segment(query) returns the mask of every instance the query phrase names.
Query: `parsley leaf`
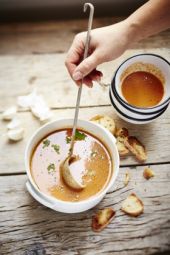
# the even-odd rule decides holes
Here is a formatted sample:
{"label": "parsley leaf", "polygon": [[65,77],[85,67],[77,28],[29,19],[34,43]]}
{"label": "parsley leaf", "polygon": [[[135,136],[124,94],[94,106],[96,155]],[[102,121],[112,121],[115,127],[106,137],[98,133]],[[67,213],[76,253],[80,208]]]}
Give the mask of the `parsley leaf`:
{"label": "parsley leaf", "polygon": [[53,144],[51,147],[55,148],[53,149],[58,153],[56,154],[60,154],[60,146],[56,144]]}
{"label": "parsley leaf", "polygon": [[[82,140],[85,140],[86,136],[87,135],[77,130],[76,131],[75,136],[75,140],[80,140],[78,141]],[[66,136],[66,143],[69,144],[71,142],[72,138],[71,136]]]}
{"label": "parsley leaf", "polygon": [[76,129],[75,138],[77,140],[85,140],[86,136],[87,135],[83,133],[77,130]]}
{"label": "parsley leaf", "polygon": [[55,171],[55,167],[54,163],[50,163],[52,164],[49,164],[47,168],[48,172],[49,173]]}
{"label": "parsley leaf", "polygon": [[46,139],[44,140],[43,141],[43,150],[46,146],[47,148],[50,144],[50,140]]}

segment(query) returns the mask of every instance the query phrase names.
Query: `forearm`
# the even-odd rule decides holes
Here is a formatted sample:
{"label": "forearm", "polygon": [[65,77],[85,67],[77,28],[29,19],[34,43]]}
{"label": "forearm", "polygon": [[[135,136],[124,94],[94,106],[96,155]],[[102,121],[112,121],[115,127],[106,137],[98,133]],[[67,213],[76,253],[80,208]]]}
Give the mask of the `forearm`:
{"label": "forearm", "polygon": [[170,28],[170,0],[150,0],[131,15],[125,20],[125,23],[129,32],[129,38],[132,42],[139,41],[147,37],[155,34],[167,29],[168,28]]}

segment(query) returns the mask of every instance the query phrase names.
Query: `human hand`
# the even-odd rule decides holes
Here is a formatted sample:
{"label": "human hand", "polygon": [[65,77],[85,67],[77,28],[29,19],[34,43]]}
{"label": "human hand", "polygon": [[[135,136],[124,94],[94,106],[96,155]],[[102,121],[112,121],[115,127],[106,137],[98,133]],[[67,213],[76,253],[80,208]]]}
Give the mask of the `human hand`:
{"label": "human hand", "polygon": [[110,61],[120,56],[128,47],[131,40],[126,20],[113,25],[109,26],[92,30],[91,33],[91,37],[89,49],[89,55],[86,59],[82,61],[84,52],[86,37],[86,32],[83,32],[76,35],[72,44],[68,52],[65,63],[69,73],[73,80],[79,85],[81,84],[81,80],[83,79],[83,83],[90,87],[94,86],[93,85],[93,81],[98,81],[101,79],[102,73],[96,69],[99,64]]}

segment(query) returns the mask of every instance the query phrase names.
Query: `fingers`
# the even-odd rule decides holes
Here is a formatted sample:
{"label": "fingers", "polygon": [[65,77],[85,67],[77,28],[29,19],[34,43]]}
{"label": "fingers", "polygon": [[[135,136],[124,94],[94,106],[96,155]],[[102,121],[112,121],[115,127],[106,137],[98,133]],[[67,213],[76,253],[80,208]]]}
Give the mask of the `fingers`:
{"label": "fingers", "polygon": [[86,76],[95,69],[96,69],[97,65],[100,64],[100,59],[97,55],[97,53],[93,52],[93,53],[79,64],[74,70],[72,76],[75,81],[79,80]]}
{"label": "fingers", "polygon": [[81,62],[83,56],[84,48],[84,38],[83,34],[78,34],[80,35],[77,35],[73,41],[73,42],[68,52],[65,62],[65,64],[71,77],[73,78],[73,75],[74,71],[79,63]]}
{"label": "fingers", "polygon": [[[104,75],[99,71],[97,70],[93,70],[90,74],[83,78],[83,84],[87,85],[88,87],[92,87],[93,85],[93,81],[100,81],[102,76]],[[78,80],[80,81],[76,81],[76,83],[79,87],[82,83],[82,80]]]}
{"label": "fingers", "polygon": [[84,52],[84,45],[85,35],[86,34],[82,33],[76,36],[68,52],[67,57],[65,63],[66,66],[70,75],[77,85],[81,85],[83,78],[83,83],[90,87],[92,87],[93,83],[93,81],[97,81],[101,79],[102,73],[96,70],[97,65],[101,63],[100,60],[100,54],[97,54],[97,50],[92,51],[92,49],[89,49],[89,55],[91,52],[91,55],[84,60],[82,61],[83,56]]}

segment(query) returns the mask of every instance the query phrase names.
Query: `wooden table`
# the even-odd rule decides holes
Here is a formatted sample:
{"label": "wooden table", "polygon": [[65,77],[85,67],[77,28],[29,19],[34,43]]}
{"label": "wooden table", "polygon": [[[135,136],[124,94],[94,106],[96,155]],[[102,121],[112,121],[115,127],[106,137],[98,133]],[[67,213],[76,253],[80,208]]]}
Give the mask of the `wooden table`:
{"label": "wooden table", "polygon": [[[9,143],[6,136],[6,122],[0,120],[0,246],[0,255],[8,255],[47,255],[58,254],[63,255],[82,254],[114,254],[119,255],[152,254],[170,251],[170,124],[170,113],[169,109],[157,120],[150,124],[139,126],[128,124],[117,117],[110,103],[108,92],[108,88],[103,89],[96,84],[93,89],[84,88],[79,118],[88,119],[97,114],[106,114],[115,119],[117,125],[127,127],[131,134],[135,135],[145,144],[148,154],[148,158],[145,164],[140,164],[131,156],[121,161],[120,172],[115,185],[114,191],[107,194],[101,203],[93,209],[83,213],[70,215],[55,212],[41,205],[32,198],[27,191],[25,185],[27,178],[24,165],[24,149],[29,137],[40,125],[39,121],[33,117],[29,111],[19,111],[18,116],[23,122],[25,129],[25,138],[19,143]],[[64,63],[66,52],[76,32],[86,29],[86,21],[80,21],[54,22],[30,24],[1,25],[0,30],[0,116],[4,109],[16,103],[17,96],[26,94],[36,86],[38,91],[44,95],[54,114],[54,119],[69,117],[73,117],[77,89],[68,75]],[[150,52],[160,54],[170,61],[170,30],[154,36],[135,45],[118,59],[112,62],[101,65],[100,69],[104,72],[104,81],[109,82],[117,66],[127,57],[140,52]],[[97,210],[108,206],[113,207],[116,212],[116,217],[106,229],[99,233],[91,232],[91,217]],[[144,214],[136,218],[132,218],[124,214],[120,209],[122,202],[131,192],[135,192],[144,202]],[[155,173],[155,177],[147,181],[143,177],[144,166],[151,166]],[[110,24],[118,19],[105,19],[95,20],[94,27]],[[126,188],[123,183],[126,169],[130,171],[132,179]]]}

